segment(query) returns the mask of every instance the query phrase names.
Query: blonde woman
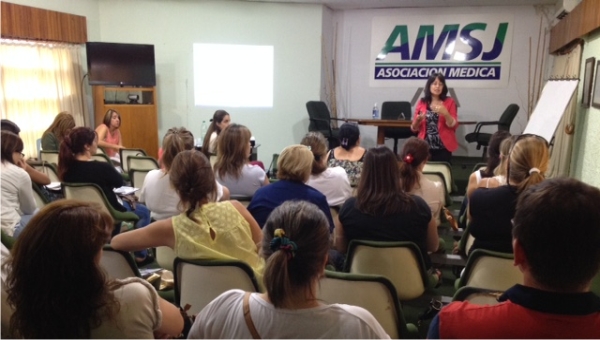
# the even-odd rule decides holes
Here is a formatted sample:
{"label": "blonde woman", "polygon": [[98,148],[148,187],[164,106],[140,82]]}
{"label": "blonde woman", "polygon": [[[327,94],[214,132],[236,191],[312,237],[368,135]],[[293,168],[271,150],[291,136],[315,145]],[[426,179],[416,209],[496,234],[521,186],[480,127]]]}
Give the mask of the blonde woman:
{"label": "blonde woman", "polygon": [[286,201],[293,200],[302,200],[310,202],[318,206],[328,219],[331,232],[333,229],[333,222],[330,209],[326,198],[323,194],[312,187],[305,184],[308,180],[311,173],[314,157],[311,151],[305,145],[292,145],[287,147],[281,152],[277,163],[278,169],[277,176],[279,181],[257,190],[253,197],[248,209],[260,226],[264,225],[270,213],[277,207]]}
{"label": "blonde woman", "polygon": [[346,171],[341,166],[327,167],[327,158],[328,152],[327,147],[327,143],[324,136],[319,132],[310,132],[302,139],[301,144],[308,146],[313,154],[313,163],[310,177],[306,184],[318,190],[326,196],[328,204],[333,207],[339,206],[352,196],[352,189]]}
{"label": "blonde woman", "polygon": [[250,143],[251,133],[249,129],[242,125],[236,124],[232,124],[221,132],[218,138],[217,149],[217,160],[214,166],[214,169],[217,181],[228,188],[232,197],[249,196],[253,196],[256,191],[263,186],[269,184],[269,181],[264,170],[259,166],[250,164],[249,158],[251,153],[251,145]]}
{"label": "blonde woman", "polygon": [[511,221],[514,216],[518,197],[527,188],[543,181],[547,170],[549,161],[548,144],[546,140],[541,137],[527,134],[517,137],[508,155],[507,184],[496,188],[480,188],[474,191],[469,201],[470,233],[476,238],[470,252],[476,249],[485,249],[499,252],[512,253],[512,225]]}
{"label": "blonde woman", "polygon": [[59,151],[60,145],[64,138],[64,137],[68,135],[69,131],[75,127],[75,122],[73,117],[69,112],[63,111],[57,115],[52,123],[47,130],[43,133],[41,141],[42,149],[46,151]]}

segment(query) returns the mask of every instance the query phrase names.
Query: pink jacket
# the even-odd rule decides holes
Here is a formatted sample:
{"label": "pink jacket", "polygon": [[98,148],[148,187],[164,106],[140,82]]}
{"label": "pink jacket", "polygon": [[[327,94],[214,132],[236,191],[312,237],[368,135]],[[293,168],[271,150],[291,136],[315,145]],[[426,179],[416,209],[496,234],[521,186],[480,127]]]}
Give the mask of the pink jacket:
{"label": "pink jacket", "polygon": [[[438,122],[438,129],[442,142],[448,151],[453,152],[458,148],[458,144],[455,132],[459,124],[457,116],[457,110],[455,101],[452,98],[448,97],[444,100],[443,104],[456,122],[454,126],[450,128],[446,124],[446,120],[444,116],[440,115]],[[413,116],[413,124],[416,120],[419,112],[427,112],[427,105],[423,100],[419,100],[416,106],[414,115]],[[418,131],[418,138],[425,139],[426,125],[426,121],[425,119],[421,121]]]}

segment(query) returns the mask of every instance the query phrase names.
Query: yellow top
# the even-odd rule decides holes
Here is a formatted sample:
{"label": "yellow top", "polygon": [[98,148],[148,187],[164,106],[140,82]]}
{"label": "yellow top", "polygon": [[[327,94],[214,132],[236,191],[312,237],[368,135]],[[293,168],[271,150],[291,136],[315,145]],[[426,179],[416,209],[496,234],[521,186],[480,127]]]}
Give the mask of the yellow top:
{"label": "yellow top", "polygon": [[265,262],[258,254],[257,248],[253,240],[250,225],[229,201],[208,203],[195,210],[192,215],[198,222],[193,221],[183,213],[172,218],[175,240],[175,246],[174,251],[177,256],[186,259],[241,260],[250,266],[253,270],[260,286],[262,286],[262,279]]}

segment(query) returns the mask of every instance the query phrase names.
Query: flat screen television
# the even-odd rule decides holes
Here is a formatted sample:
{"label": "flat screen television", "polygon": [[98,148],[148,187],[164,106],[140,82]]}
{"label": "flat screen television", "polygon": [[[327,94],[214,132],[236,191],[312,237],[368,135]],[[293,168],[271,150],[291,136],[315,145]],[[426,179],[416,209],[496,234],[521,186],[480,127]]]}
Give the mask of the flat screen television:
{"label": "flat screen television", "polygon": [[156,79],[154,49],[154,45],[113,43],[97,42],[86,42],[86,49],[89,85],[108,85],[131,86],[156,86]]}

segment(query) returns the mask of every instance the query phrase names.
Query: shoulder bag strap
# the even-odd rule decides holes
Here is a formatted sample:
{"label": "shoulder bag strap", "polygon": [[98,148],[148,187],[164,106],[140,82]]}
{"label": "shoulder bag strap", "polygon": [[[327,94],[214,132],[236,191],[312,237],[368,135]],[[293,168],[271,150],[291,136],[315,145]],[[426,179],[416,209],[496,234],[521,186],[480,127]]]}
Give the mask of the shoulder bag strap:
{"label": "shoulder bag strap", "polygon": [[250,292],[246,292],[243,299],[243,312],[245,321],[247,326],[249,330],[252,335],[253,339],[261,339],[261,338],[256,329],[252,320],[250,312],[249,299],[251,294]]}

